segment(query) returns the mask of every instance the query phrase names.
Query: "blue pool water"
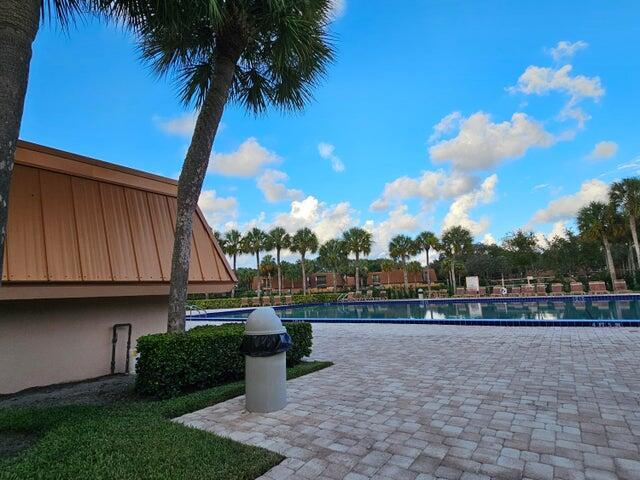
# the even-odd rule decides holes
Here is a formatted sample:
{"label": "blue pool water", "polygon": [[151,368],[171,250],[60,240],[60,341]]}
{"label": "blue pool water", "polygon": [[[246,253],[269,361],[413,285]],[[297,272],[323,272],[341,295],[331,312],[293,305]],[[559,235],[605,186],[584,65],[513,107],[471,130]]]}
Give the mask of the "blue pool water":
{"label": "blue pool water", "polygon": [[[640,326],[640,295],[627,295],[623,296],[601,296],[538,298],[487,298],[480,301],[468,299],[447,299],[424,301],[397,301],[338,303],[285,307],[276,307],[279,316],[284,320],[305,320],[314,322],[349,323],[415,323],[438,324],[551,326],[563,325],[580,326]],[[251,310],[218,312],[192,316],[190,320],[205,320],[244,321]]]}

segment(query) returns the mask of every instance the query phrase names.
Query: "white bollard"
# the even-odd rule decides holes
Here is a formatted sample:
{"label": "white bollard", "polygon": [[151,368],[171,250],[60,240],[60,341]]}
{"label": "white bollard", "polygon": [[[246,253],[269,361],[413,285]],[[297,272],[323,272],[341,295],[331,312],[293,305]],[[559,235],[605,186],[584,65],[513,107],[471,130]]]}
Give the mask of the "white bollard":
{"label": "white bollard", "polygon": [[280,320],[272,307],[259,307],[252,312],[247,319],[245,327],[245,338],[243,343],[242,350],[245,355],[245,375],[246,409],[250,412],[257,412],[264,413],[277,411],[285,407],[287,403],[286,384],[286,352],[291,346],[291,340]]}

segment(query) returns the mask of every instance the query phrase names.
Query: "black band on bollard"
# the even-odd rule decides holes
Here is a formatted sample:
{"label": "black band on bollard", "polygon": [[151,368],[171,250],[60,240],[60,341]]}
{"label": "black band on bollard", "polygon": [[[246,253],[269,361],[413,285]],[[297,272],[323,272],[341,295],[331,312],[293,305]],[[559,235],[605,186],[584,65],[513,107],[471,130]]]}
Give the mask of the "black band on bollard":
{"label": "black band on bollard", "polygon": [[292,346],[292,340],[289,334],[285,332],[285,333],[262,335],[244,335],[240,349],[241,353],[248,356],[257,357],[266,357],[275,355],[290,350]]}

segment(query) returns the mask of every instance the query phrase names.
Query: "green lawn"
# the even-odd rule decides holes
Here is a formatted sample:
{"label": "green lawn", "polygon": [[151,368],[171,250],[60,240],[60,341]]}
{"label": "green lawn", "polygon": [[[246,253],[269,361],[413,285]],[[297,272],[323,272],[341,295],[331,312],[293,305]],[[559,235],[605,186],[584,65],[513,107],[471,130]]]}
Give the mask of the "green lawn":
{"label": "green lawn", "polygon": [[[0,459],[0,479],[115,479],[119,480],[134,479],[253,479],[280,462],[282,456],[266,450],[241,444],[212,434],[173,423],[169,419],[221,402],[244,393],[244,382],[236,382],[171,399],[159,401],[133,401],[107,406],[78,406],[0,409],[0,432],[26,432],[40,435],[34,446],[15,456]],[[330,366],[331,362],[307,362],[288,369],[287,376],[291,379]]]}

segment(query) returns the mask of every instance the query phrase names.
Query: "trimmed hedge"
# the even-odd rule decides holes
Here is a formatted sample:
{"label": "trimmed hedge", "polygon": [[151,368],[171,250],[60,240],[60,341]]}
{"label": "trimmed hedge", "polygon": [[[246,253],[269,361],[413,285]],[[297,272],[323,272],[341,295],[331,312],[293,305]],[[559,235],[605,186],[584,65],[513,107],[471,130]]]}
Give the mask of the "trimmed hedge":
{"label": "trimmed hedge", "polygon": [[[242,378],[244,374],[244,358],[239,350],[245,327],[241,324],[224,324],[219,326],[209,325],[201,326],[184,333],[169,333],[146,335],[138,339],[137,348],[139,358],[136,367],[136,389],[141,395],[163,398],[173,397],[181,393],[199,390]],[[299,363],[302,358],[311,354],[312,344],[312,328],[310,323],[302,322],[286,322],[284,324],[293,341],[293,347],[287,354],[287,365]]]}
{"label": "trimmed hedge", "polygon": [[[189,303],[203,309],[236,308],[240,308],[242,303],[242,297],[235,297],[233,298],[221,298],[202,300],[195,300]],[[292,304],[311,304],[318,303],[335,302],[341,294],[339,293],[318,293],[306,295],[298,294],[292,296]],[[284,300],[284,295],[280,297],[283,302]]]}

